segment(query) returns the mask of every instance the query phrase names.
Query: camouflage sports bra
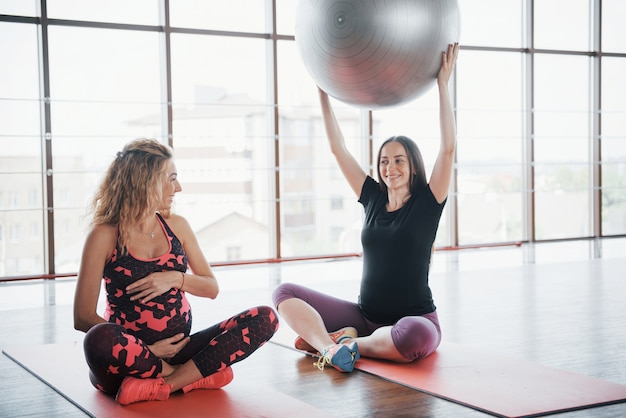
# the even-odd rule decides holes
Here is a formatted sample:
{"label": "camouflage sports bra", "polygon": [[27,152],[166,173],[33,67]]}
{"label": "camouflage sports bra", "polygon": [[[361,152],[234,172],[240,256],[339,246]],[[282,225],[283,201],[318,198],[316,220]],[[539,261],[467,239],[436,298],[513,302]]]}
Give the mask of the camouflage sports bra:
{"label": "camouflage sports bra", "polygon": [[161,295],[144,304],[140,300],[130,301],[130,295],[125,290],[126,286],[154,272],[173,270],[184,272],[187,270],[187,257],[181,243],[160,214],[155,214],[169,241],[169,251],[158,257],[147,259],[141,259],[134,257],[130,252],[121,256],[121,247],[117,244],[110,261],[105,265],[103,277],[106,290],[106,308],[104,317],[107,321],[124,326],[128,331],[149,344],[182,332],[186,335],[190,333],[192,321],[191,308],[184,292],[173,288]]}

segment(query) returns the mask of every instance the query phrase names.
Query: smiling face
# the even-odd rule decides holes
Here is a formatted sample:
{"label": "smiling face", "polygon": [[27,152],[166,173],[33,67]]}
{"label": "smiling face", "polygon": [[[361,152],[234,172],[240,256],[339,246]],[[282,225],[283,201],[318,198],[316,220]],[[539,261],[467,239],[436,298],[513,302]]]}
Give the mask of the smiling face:
{"label": "smiling face", "polygon": [[410,189],[411,171],[411,164],[405,148],[400,142],[394,141],[390,141],[382,147],[380,154],[379,165],[379,174],[380,178],[386,185],[388,189],[398,189],[403,188]]}
{"label": "smiling face", "polygon": [[182,191],[182,188],[177,178],[177,174],[176,167],[172,159],[169,159],[166,164],[165,169],[165,177],[163,183],[162,189],[162,193],[160,205],[160,210],[167,210],[171,209],[174,199],[176,193]]}

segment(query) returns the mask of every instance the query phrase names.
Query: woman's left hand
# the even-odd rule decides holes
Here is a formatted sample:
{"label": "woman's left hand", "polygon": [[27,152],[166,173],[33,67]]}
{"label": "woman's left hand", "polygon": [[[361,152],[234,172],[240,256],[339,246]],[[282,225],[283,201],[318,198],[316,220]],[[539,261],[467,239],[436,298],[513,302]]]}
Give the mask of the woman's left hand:
{"label": "woman's left hand", "polygon": [[458,57],[459,43],[449,44],[447,52],[442,52],[442,64],[439,72],[437,82],[438,80],[439,85],[447,85],[447,84],[454,69],[457,58]]}
{"label": "woman's left hand", "polygon": [[131,295],[130,300],[133,301],[138,300],[142,303],[146,303],[154,298],[163,294],[176,286],[181,280],[181,272],[174,270],[175,271],[156,272],[152,273],[147,276],[132,283],[126,287],[126,291]]}

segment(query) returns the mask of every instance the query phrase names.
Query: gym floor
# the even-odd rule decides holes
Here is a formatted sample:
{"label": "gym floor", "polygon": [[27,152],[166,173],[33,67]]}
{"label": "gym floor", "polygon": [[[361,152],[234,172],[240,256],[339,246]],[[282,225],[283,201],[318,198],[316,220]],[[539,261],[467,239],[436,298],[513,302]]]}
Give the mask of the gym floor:
{"label": "gym floor", "polygon": [[[515,246],[435,252],[431,271],[431,286],[440,318],[445,340],[617,383],[626,385],[626,238],[601,239],[530,244]],[[235,378],[250,379],[301,400],[338,417],[411,416],[420,417],[476,417],[489,415],[359,372],[344,374],[331,370],[321,372],[314,368],[310,358],[288,350],[277,359],[273,354],[276,350],[267,346],[234,367]],[[221,293],[215,301],[190,297],[194,313],[194,331],[252,306],[271,303],[271,290],[282,281],[298,282],[354,301],[358,293],[361,259],[353,258],[332,261],[292,262],[268,265],[214,268],[221,285]],[[36,345],[78,341],[83,335],[72,327],[72,302],[75,279],[59,279],[55,281],[0,283],[0,348],[16,345]],[[78,417],[85,415],[81,410],[4,355],[0,357],[0,417],[50,416]],[[626,403],[612,405],[554,415],[568,417],[626,417]]]}

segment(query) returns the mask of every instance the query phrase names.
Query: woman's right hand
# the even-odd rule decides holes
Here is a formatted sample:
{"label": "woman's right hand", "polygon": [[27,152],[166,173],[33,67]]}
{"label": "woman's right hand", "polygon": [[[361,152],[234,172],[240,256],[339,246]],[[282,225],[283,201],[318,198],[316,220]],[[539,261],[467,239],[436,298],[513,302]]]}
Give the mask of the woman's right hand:
{"label": "woman's right hand", "polygon": [[160,340],[151,345],[148,345],[148,347],[153,354],[162,359],[169,359],[173,357],[180,352],[185,345],[190,341],[190,337],[186,337],[182,332],[171,337]]}

